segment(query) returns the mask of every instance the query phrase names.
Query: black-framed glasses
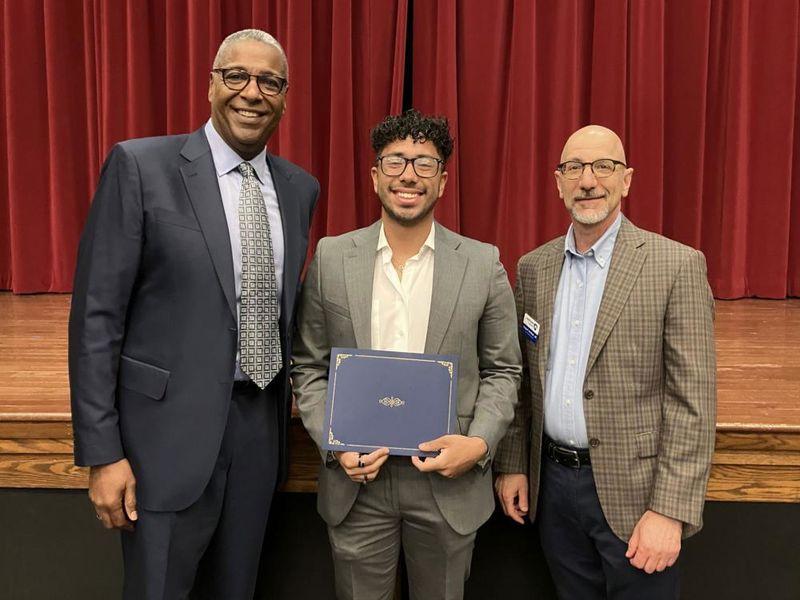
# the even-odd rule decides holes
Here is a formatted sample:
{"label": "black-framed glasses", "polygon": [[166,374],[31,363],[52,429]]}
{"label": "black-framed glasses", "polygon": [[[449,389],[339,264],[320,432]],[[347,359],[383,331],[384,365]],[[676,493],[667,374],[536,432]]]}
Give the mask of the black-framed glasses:
{"label": "black-framed glasses", "polygon": [[211,70],[221,75],[224,86],[234,91],[242,91],[249,83],[251,78],[255,78],[257,83],[258,88],[262,94],[269,96],[275,96],[280,94],[288,87],[288,83],[286,79],[272,74],[266,74],[256,75],[239,68],[216,68]]}
{"label": "black-framed glasses", "polygon": [[387,155],[376,158],[384,175],[392,177],[401,175],[405,170],[408,163],[411,163],[413,169],[417,176],[424,178],[430,178],[436,176],[440,169],[440,165],[444,164],[444,160],[428,156],[420,156],[413,158],[408,158],[397,155]]}
{"label": "black-framed glasses", "polygon": [[614,172],[618,164],[626,168],[627,166],[624,162],[612,159],[605,158],[590,162],[572,161],[566,161],[560,164],[556,167],[566,179],[575,180],[580,179],[586,166],[589,166],[597,179],[604,178],[611,176]]}

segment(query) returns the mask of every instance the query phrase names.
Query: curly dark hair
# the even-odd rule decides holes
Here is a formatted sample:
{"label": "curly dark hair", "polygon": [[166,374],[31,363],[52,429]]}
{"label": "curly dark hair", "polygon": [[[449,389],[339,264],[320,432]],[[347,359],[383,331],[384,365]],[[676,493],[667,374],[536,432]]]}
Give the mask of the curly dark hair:
{"label": "curly dark hair", "polygon": [[448,121],[444,116],[426,116],[412,108],[400,115],[390,115],[372,129],[370,136],[373,149],[378,156],[384,148],[391,143],[411,137],[415,142],[423,142],[428,141],[434,144],[443,161],[447,161],[452,152],[454,140],[450,135]]}

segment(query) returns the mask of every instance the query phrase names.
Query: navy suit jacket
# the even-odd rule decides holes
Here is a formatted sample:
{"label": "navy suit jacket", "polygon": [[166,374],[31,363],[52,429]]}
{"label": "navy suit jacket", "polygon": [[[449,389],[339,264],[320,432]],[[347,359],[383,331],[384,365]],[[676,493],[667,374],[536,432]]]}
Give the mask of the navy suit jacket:
{"label": "navy suit jacket", "polygon": [[[238,338],[233,267],[228,229],[209,144],[201,128],[192,134],[130,140],[114,146],[106,160],[79,247],[69,327],[69,364],[76,465],[102,465],[127,457],[137,480],[137,501],[144,509],[170,511],[185,509],[199,497],[208,482],[220,448],[230,400]],[[295,165],[268,153],[267,158],[280,206],[285,244],[280,330],[284,365],[289,365],[295,304],[307,248],[309,226],[319,191],[318,181]],[[278,374],[280,404],[282,472],[286,464],[286,435],[290,411],[288,368]]]}

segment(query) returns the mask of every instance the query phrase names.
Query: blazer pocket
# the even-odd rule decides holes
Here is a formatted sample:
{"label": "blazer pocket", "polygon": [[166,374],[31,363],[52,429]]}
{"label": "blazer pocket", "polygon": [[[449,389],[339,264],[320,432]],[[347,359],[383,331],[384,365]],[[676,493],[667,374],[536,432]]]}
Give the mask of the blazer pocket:
{"label": "blazer pocket", "polygon": [[154,217],[157,222],[180,227],[196,231],[200,231],[199,223],[192,217],[183,215],[177,212],[158,207],[154,208]]}
{"label": "blazer pocket", "polygon": [[323,305],[324,310],[332,313],[340,317],[347,319],[351,319],[350,313],[348,308],[342,307],[329,301],[325,301]]}
{"label": "blazer pocket", "polygon": [[120,361],[119,376],[119,383],[121,387],[140,393],[155,400],[163,399],[170,375],[170,371],[158,367],[123,355]]}
{"label": "blazer pocket", "polygon": [[638,458],[647,458],[657,456],[658,452],[658,438],[655,432],[651,431],[637,434],[635,436],[637,451]]}

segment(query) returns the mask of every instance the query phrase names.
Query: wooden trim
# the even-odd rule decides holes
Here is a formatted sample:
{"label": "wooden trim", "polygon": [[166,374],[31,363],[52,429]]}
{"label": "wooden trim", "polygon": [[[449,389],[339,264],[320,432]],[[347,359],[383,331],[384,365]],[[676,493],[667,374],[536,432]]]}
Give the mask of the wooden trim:
{"label": "wooden trim", "polygon": [[[707,500],[745,502],[777,502],[800,503],[800,432],[770,430],[752,432],[718,431],[707,495]],[[74,467],[72,455],[72,433],[68,415],[61,421],[16,420],[3,422],[4,415],[0,415],[0,488],[46,488],[77,489],[86,488],[88,484],[87,468]],[[281,490],[289,492],[315,492],[320,461],[318,450],[309,437],[298,418],[293,417],[290,430],[290,465],[288,478]]]}

